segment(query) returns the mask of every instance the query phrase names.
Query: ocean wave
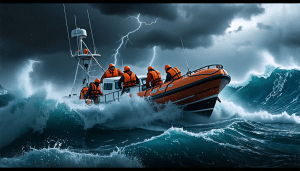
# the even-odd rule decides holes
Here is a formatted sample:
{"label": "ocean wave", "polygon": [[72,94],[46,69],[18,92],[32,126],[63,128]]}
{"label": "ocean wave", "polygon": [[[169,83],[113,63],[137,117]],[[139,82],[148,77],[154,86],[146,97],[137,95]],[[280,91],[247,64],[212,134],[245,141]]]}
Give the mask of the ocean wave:
{"label": "ocean wave", "polygon": [[42,132],[46,125],[47,121],[49,117],[49,113],[53,110],[53,106],[51,102],[45,100],[46,94],[42,92],[33,95],[27,98],[20,99],[16,99],[11,102],[6,106],[0,109],[0,148],[4,147],[15,139],[22,134],[26,132],[31,129],[35,132]]}
{"label": "ocean wave", "polygon": [[130,157],[124,154],[119,151],[114,151],[109,155],[101,155],[89,153],[78,152],[74,152],[69,149],[62,149],[56,147],[52,148],[47,148],[37,149],[33,148],[29,151],[24,153],[23,155],[10,158],[0,158],[0,167],[19,168],[46,167],[50,167],[71,168],[75,167],[82,168],[126,168],[140,168],[144,166],[141,163],[138,158],[134,157]]}
{"label": "ocean wave", "polygon": [[252,112],[257,112],[260,110],[268,111],[270,113],[274,113],[279,114],[284,112],[291,113],[300,114],[300,110],[299,105],[300,105],[300,101],[298,100],[300,91],[300,71],[295,69],[290,70],[277,68],[270,73],[267,77],[253,76],[250,82],[246,85],[232,86],[230,83],[220,94],[220,98],[225,100],[234,102],[236,104]]}
{"label": "ocean wave", "polygon": [[290,114],[289,114],[285,111],[280,114],[273,114],[266,111],[261,110],[257,112],[250,112],[245,109],[242,107],[235,104],[234,102],[224,100],[223,99],[222,104],[218,104],[216,105],[212,115],[216,115],[213,117],[225,118],[229,118],[235,116],[240,117],[244,119],[253,121],[257,122],[270,123],[294,123],[299,124],[300,122],[300,117],[295,114],[296,113]]}
{"label": "ocean wave", "polygon": [[84,123],[86,129],[94,127],[96,125],[102,126],[113,129],[130,129],[148,126],[156,121],[171,122],[181,118],[182,110],[175,105],[170,103],[167,103],[163,106],[159,104],[155,104],[151,105],[148,102],[136,95],[132,95],[132,99],[131,97],[125,95],[120,102],[113,102],[110,104],[101,104],[98,106],[87,106],[84,108],[81,106],[78,108],[72,104],[71,109],[77,112],[77,113],[82,119]]}

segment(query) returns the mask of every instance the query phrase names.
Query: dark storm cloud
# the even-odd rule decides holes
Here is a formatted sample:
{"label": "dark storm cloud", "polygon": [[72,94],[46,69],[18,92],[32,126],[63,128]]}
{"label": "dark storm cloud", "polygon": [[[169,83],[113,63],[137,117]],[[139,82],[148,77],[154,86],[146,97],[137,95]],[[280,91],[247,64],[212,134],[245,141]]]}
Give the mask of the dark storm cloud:
{"label": "dark storm cloud", "polygon": [[[2,45],[2,55],[6,57],[5,59],[14,60],[24,59],[25,57],[50,54],[54,54],[60,52],[69,52],[69,45],[67,32],[64,13],[63,10],[63,3],[58,4],[0,4],[1,21],[0,32],[0,37]],[[124,29],[122,24],[118,29],[118,24],[112,23],[110,18],[104,19],[96,16],[95,11],[89,10],[90,18],[94,28],[95,43],[98,45],[102,45],[113,44],[118,38],[118,34],[114,33],[120,29]],[[67,14],[69,33],[75,28],[75,19],[74,15],[76,15],[77,26],[80,28],[84,28],[89,31],[89,25],[87,13],[88,5],[84,4],[65,4]],[[74,51],[77,44],[71,39],[72,50]],[[91,39],[90,32],[88,32],[88,43],[92,42]],[[99,28],[101,28],[101,32],[97,32]],[[100,20],[102,22],[96,22]]]}
{"label": "dark storm cloud", "polygon": [[[170,32],[166,30],[156,29],[154,29],[147,33],[144,37],[140,37],[136,39],[134,41],[136,45],[137,46],[141,48],[149,48],[155,46],[160,46],[162,50],[169,49],[173,50],[174,49],[179,47],[181,48],[182,46],[180,38],[181,37],[183,41],[185,47],[190,48],[188,49],[199,47],[199,46],[206,47],[212,46],[213,42],[212,37],[204,35],[200,37],[191,37],[184,35],[177,34],[173,32]],[[146,42],[148,43],[143,43]]]}
{"label": "dark storm cloud", "polygon": [[[206,4],[193,4],[189,5],[173,4],[82,4],[65,4],[66,8],[69,28],[69,34],[75,26],[74,15],[76,15],[77,22],[77,26],[88,30],[89,23],[87,17],[86,9],[92,6],[100,10],[99,14],[95,8],[90,8],[90,17],[93,25],[95,42],[97,46],[109,48],[111,50],[116,48],[116,41],[120,39],[120,35],[124,35],[130,31],[136,29],[138,23],[134,20],[130,20],[124,21],[128,14],[133,15],[136,13],[152,17],[159,17],[159,21],[155,25],[152,30],[141,29],[138,37],[136,35],[135,48],[140,48],[151,47],[157,45],[164,49],[173,49],[181,46],[179,36],[183,38],[186,48],[190,49],[201,46],[208,47],[214,45],[210,36],[215,35],[221,35],[228,28],[230,23],[234,18],[239,16],[248,18],[263,12],[263,8],[253,4],[249,5]],[[0,4],[1,14],[1,22],[0,31],[2,43],[3,55],[12,59],[21,59],[26,56],[33,56],[41,54],[52,54],[60,52],[67,52],[69,48],[66,30],[63,8],[63,4]],[[186,17],[180,18],[178,11],[186,13]],[[112,18],[108,16],[101,15],[101,13],[108,15],[116,15],[121,16]],[[73,49],[77,46],[71,40]],[[91,35],[87,37],[91,40]]]}
{"label": "dark storm cloud", "polygon": [[114,3],[106,3],[104,4],[90,4],[90,6],[99,9],[102,14],[107,15],[118,15],[122,16],[135,15],[139,14],[152,17],[158,17],[173,21],[174,20],[178,17],[177,8],[175,5],[169,4],[157,4],[149,3],[151,4],[145,3],[140,4],[132,3],[122,3],[118,4]]}
{"label": "dark storm cloud", "polygon": [[[226,29],[230,27],[230,24],[233,19],[237,17],[248,18],[254,15],[262,14],[265,10],[257,5],[252,4],[250,5],[239,5],[217,4],[197,4],[189,5],[183,4],[185,5],[178,5],[178,10],[181,15],[176,21],[172,22],[168,22],[160,20],[156,21],[159,28],[150,30],[145,34],[140,36],[136,36],[135,40],[131,39],[138,47],[143,48],[148,47],[159,46],[163,49],[170,49],[181,48],[180,37],[184,40],[185,46],[186,48],[191,49],[198,47],[203,47],[207,48],[213,46],[212,35],[221,35],[225,33]],[[236,32],[242,30],[241,25]]]}
{"label": "dark storm cloud", "polygon": [[[120,50],[120,56],[117,57],[119,65],[123,59],[126,64],[135,64],[145,60],[148,66],[153,53],[152,49],[154,45],[163,50],[172,50],[176,48],[182,48],[180,37],[181,37],[185,48],[192,49],[199,47],[203,47],[207,48],[213,46],[213,35],[223,35],[233,19],[238,17],[248,19],[252,16],[262,14],[265,10],[254,4],[239,5],[229,4],[115,4],[65,4],[67,14],[69,34],[75,28],[74,15],[76,15],[77,23],[78,27],[86,29],[88,33],[88,37],[84,40],[92,51],[93,47],[87,14],[87,8],[89,11],[96,47],[102,56],[101,65],[106,69],[108,64],[114,62],[113,54],[120,43],[116,41],[139,26],[137,21],[133,18],[125,20],[130,15],[136,16],[139,12],[141,21],[154,21],[157,17],[159,18],[156,23],[150,26],[142,25],[139,31],[129,36],[132,43],[128,43],[124,49],[124,45]],[[61,83],[65,80],[58,77],[67,77],[60,74],[61,73],[69,74],[67,82],[75,76],[72,74],[76,68],[76,60],[70,58],[70,53],[65,20],[62,3],[54,4],[1,4],[0,5],[0,40],[1,45],[0,60],[0,70],[2,71],[10,69],[10,73],[25,62],[28,59],[41,60],[44,63],[36,66],[43,78],[56,79]],[[73,54],[78,44],[73,37],[71,42]],[[5,77],[10,78],[9,73]],[[47,78],[47,74],[53,75]],[[176,60],[176,55],[172,59]],[[98,75],[103,75],[100,71]]]}
{"label": "dark storm cloud", "polygon": [[239,14],[238,12],[239,17],[241,17],[247,20],[250,20],[253,15],[256,15],[263,14],[265,10],[266,9],[262,8],[260,4],[259,5],[255,4],[244,4],[239,10]]}
{"label": "dark storm cloud", "polygon": [[[4,80],[9,80],[14,77],[16,71],[23,67],[28,59],[40,61],[43,62],[36,66],[44,66],[38,70],[43,79],[54,79],[52,75],[57,76],[55,81],[63,81],[72,77],[64,77],[61,73],[74,75],[73,73],[76,68],[76,63],[71,63],[76,61],[70,57],[69,45],[63,9],[63,3],[59,4],[0,4],[0,47],[1,45],[0,58],[1,82]],[[82,4],[78,5],[74,4],[65,4],[66,8],[69,28],[69,33],[75,28],[74,15],[76,15],[77,21],[77,26],[88,30],[89,26],[86,12],[88,5]],[[104,25],[102,34],[97,33],[96,36],[100,36],[103,41],[94,40],[96,44],[106,43],[109,38],[102,35],[107,34],[106,30],[113,31],[113,29],[107,28]],[[97,19],[94,14],[94,11],[90,10],[91,19],[95,26],[107,24],[100,22],[96,23]],[[90,31],[88,34],[87,43],[92,50]],[[74,53],[76,42],[73,37],[71,40],[73,54]]]}
{"label": "dark storm cloud", "polygon": [[282,60],[286,60],[284,59],[291,56],[295,57],[300,63],[300,61],[298,58],[300,50],[300,33],[299,29],[293,28],[290,27],[288,32],[284,31],[286,29],[281,28],[277,28],[275,31],[274,28],[272,32],[270,32],[266,33],[265,38],[262,42],[263,46],[270,51],[272,55],[276,57],[279,61],[276,62],[280,62]]}
{"label": "dark storm cloud", "polygon": [[279,20],[274,21],[270,21],[266,24],[258,23],[257,25],[260,30],[261,35],[258,40],[255,44],[260,48],[264,49],[270,53],[274,57],[274,61],[279,64],[286,65],[290,62],[292,58],[296,63],[300,64],[300,60],[299,56],[300,50],[300,29],[299,31],[300,24],[297,22],[293,22],[299,17],[297,15],[287,18],[284,16],[280,16],[276,18]]}
{"label": "dark storm cloud", "polygon": [[244,46],[244,47],[246,46],[250,46],[252,44],[251,41],[248,40],[246,41],[241,42],[233,43],[233,45],[238,46]]}
{"label": "dark storm cloud", "polygon": [[257,27],[261,30],[263,29],[267,29],[268,30],[272,28],[271,26],[263,24],[264,23],[257,23]]}
{"label": "dark storm cloud", "polygon": [[237,30],[227,32],[229,33],[229,34],[233,32],[236,33],[242,31],[242,26],[239,26]]}
{"label": "dark storm cloud", "polygon": [[58,46],[66,45],[66,31],[62,30],[64,22],[63,18],[62,7],[58,8],[58,5],[48,4],[0,4],[1,19],[1,23],[0,30],[1,35],[6,36],[2,40],[5,45],[3,49],[3,55],[12,59],[17,59],[23,56],[28,55],[36,55],[42,53],[53,53],[55,49],[59,50]]}
{"label": "dark storm cloud", "polygon": [[[256,4],[241,4],[237,5],[233,4],[203,4],[187,5],[183,4],[181,9],[184,9],[186,13],[186,17],[190,17],[192,15],[196,16],[194,15],[201,14],[197,16],[202,16],[202,17],[206,16],[208,17],[212,15],[216,16],[217,15],[223,15],[223,17],[232,17],[232,15],[239,18],[243,18],[249,20],[250,20],[252,16],[262,14],[265,12],[265,9],[260,6],[262,5]],[[214,20],[214,17],[209,19]]]}

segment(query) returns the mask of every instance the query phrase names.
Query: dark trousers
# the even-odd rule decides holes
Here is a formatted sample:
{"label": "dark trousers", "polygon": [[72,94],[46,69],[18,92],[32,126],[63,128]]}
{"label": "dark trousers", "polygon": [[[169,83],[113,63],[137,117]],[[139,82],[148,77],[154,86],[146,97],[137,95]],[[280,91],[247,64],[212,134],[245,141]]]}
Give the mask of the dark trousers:
{"label": "dark trousers", "polygon": [[130,93],[130,88],[123,88],[121,94],[122,96],[126,91],[126,93]]}
{"label": "dark trousers", "polygon": [[94,101],[94,104],[98,104],[99,103],[98,98],[98,96],[90,96],[90,99]]}

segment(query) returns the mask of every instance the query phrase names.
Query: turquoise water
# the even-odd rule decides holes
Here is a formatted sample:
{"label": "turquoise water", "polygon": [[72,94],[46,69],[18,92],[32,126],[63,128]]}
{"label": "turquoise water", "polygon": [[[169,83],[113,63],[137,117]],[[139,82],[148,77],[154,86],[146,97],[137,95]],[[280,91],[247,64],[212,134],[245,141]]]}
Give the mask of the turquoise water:
{"label": "turquoise water", "polygon": [[145,101],[138,97],[129,98],[125,97],[119,102],[106,105],[88,107],[79,105],[70,100],[61,100],[47,97],[47,92],[39,91],[27,97],[18,97],[12,92],[0,96],[0,167],[76,167],[109,168],[171,167],[251,167],[255,168],[300,167],[300,135],[299,100],[300,74],[299,70],[290,70],[276,69],[269,75],[264,77],[252,76],[248,84],[241,86],[226,86],[220,95],[221,103],[217,102],[212,116],[208,119],[185,112],[171,104],[167,104],[165,108],[157,111]]}

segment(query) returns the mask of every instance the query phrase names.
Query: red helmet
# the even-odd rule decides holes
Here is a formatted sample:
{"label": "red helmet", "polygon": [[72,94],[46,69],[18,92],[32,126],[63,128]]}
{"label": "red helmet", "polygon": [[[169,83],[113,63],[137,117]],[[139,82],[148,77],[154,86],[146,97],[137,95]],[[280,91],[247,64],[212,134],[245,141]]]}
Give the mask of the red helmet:
{"label": "red helmet", "polygon": [[114,64],[111,63],[111,65],[110,63],[108,68],[114,67]]}
{"label": "red helmet", "polygon": [[124,68],[124,72],[131,69],[130,68],[129,66],[125,66]]}
{"label": "red helmet", "polygon": [[148,68],[148,72],[150,69],[154,69],[153,70],[155,69],[151,66],[149,66]]}
{"label": "red helmet", "polygon": [[101,84],[100,83],[100,81],[97,77],[94,82],[97,83]]}
{"label": "red helmet", "polygon": [[168,63],[166,66],[165,64],[165,71],[167,71],[167,69],[171,67]]}

